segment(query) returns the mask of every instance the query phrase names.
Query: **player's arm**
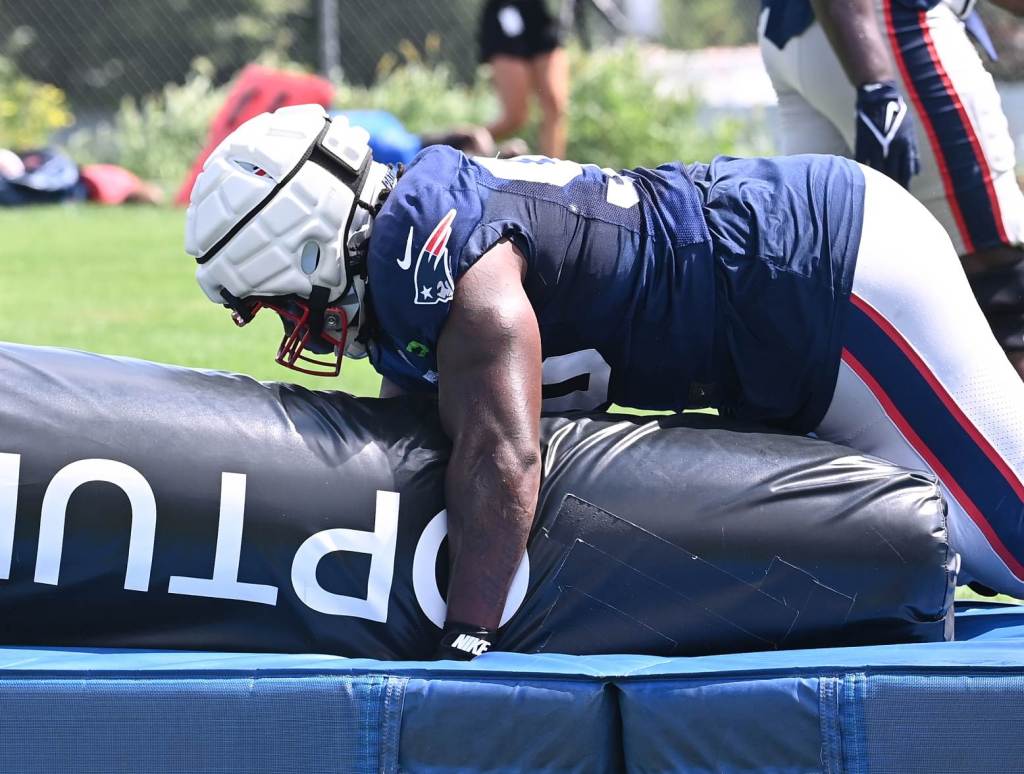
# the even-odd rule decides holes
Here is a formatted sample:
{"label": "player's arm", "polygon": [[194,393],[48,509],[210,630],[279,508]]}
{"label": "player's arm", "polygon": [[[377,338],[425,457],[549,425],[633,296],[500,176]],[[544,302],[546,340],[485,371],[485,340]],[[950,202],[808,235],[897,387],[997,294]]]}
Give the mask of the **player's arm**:
{"label": "player's arm", "polygon": [[825,32],[852,85],[857,89],[856,116],[855,159],[886,174],[905,187],[919,170],[919,163],[912,117],[897,84],[892,62],[877,19],[873,0],[811,0],[815,15]]}
{"label": "player's arm", "polygon": [[438,342],[439,404],[442,423],[454,446],[446,475],[446,501],[449,528],[450,572],[447,625],[439,654],[445,657],[466,657],[480,653],[457,652],[458,645],[482,639],[493,641],[511,581],[524,553],[537,501],[540,477],[539,423],[541,402],[542,364],[540,337],[536,318],[521,282],[526,261],[510,241],[498,243],[458,280],[450,313]]}
{"label": "player's arm", "polygon": [[865,84],[894,80],[895,76],[890,56],[876,18],[873,0],[811,0],[815,15],[824,30],[852,85],[859,87]]}

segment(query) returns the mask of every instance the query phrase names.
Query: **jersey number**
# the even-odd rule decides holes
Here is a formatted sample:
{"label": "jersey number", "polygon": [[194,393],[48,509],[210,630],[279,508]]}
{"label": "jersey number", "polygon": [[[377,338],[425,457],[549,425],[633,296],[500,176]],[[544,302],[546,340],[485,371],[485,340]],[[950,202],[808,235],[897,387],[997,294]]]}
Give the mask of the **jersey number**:
{"label": "jersey number", "polygon": [[[563,187],[584,173],[584,166],[575,162],[533,155],[517,157],[513,159],[499,159],[475,156],[474,161],[488,170],[491,174],[503,179],[539,183]],[[606,179],[606,199],[609,204],[625,209],[632,208],[640,202],[632,179],[621,175],[608,168],[599,168]],[[593,169],[599,169],[594,165],[585,165]]]}
{"label": "jersey number", "polygon": [[544,411],[590,411],[607,406],[610,368],[600,353],[592,348],[567,354],[545,358],[543,362],[543,381],[542,394]]}

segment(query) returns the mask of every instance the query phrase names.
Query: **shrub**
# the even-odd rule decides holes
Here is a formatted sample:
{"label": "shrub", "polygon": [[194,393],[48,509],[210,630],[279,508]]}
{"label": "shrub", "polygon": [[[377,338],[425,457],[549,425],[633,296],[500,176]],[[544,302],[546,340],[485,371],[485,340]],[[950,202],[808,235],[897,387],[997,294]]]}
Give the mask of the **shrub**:
{"label": "shrub", "polygon": [[54,85],[35,81],[22,75],[10,59],[0,56],[0,147],[22,149],[38,147],[46,143],[51,133],[72,123],[73,117],[67,107],[64,93]]}
{"label": "shrub", "polygon": [[[735,153],[750,149],[743,123],[733,120],[707,121],[699,117],[700,105],[696,100],[663,93],[643,67],[642,50],[633,44],[588,53],[575,47],[570,50],[572,74],[568,158],[613,167],[649,166],[676,159],[688,160],[707,159],[718,153]],[[345,109],[372,108],[393,112],[413,133],[438,132],[465,123],[486,124],[495,118],[499,108],[485,68],[480,68],[471,84],[458,83],[446,62],[434,60],[441,41],[429,37],[423,54],[408,42],[401,43],[399,53],[382,58],[375,84],[369,88],[342,86],[336,98],[336,106]],[[537,110],[522,135],[536,148]]]}
{"label": "shrub", "polygon": [[496,116],[498,104],[487,81],[480,72],[469,85],[458,82],[449,63],[438,58],[441,46],[440,37],[432,34],[427,37],[422,54],[410,41],[401,41],[398,53],[387,54],[378,63],[376,80],[370,88],[343,84],[335,96],[335,106],[341,109],[376,109],[388,111],[398,117],[409,130],[416,133],[438,132],[463,123],[486,124]]}
{"label": "shrub", "polygon": [[125,98],[111,121],[102,123],[95,127],[74,132],[66,145],[72,157],[80,163],[101,162],[120,164],[143,178],[157,183],[169,189],[179,184],[206,141],[209,124],[226,97],[227,87],[216,87],[212,81],[213,69],[209,62],[201,59],[194,62],[184,84],[168,84],[158,93],[141,99]]}
{"label": "shrub", "polygon": [[[670,160],[706,160],[718,153],[741,153],[752,149],[744,124],[735,120],[707,121],[696,100],[662,92],[644,69],[642,50],[632,44],[590,53],[572,49],[572,92],[568,157],[615,168],[655,165]],[[206,139],[209,122],[226,97],[228,86],[214,86],[212,66],[204,60],[197,60],[183,85],[169,84],[158,94],[138,100],[126,98],[112,120],[94,128],[78,130],[69,139],[68,150],[79,163],[98,161],[120,164],[144,178],[170,188],[179,184]],[[397,52],[380,61],[376,82],[369,88],[342,83],[337,92],[334,106],[345,109],[381,109],[395,114],[411,132],[440,132],[465,123],[487,124],[499,111],[485,68],[479,69],[471,83],[459,83],[449,65],[440,59],[441,39],[429,36],[422,52],[404,41]],[[536,117],[523,136],[536,148]]]}
{"label": "shrub", "polygon": [[700,115],[700,104],[697,100],[663,92],[643,67],[642,50],[631,44],[586,54],[575,50],[572,60],[572,92],[568,149],[569,158],[616,168],[656,165],[671,160],[707,160],[719,153],[739,153],[742,149],[742,133],[740,124],[733,120],[705,121]]}

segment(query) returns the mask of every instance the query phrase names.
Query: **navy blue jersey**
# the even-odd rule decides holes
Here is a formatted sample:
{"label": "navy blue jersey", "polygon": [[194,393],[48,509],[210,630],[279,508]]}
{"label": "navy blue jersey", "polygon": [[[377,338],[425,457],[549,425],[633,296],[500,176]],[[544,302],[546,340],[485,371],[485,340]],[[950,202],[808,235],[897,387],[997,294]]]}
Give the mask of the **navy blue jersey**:
{"label": "navy blue jersey", "polygon": [[[860,173],[853,164],[828,157],[753,162],[719,159],[710,166],[695,165],[696,181],[682,164],[619,172],[539,156],[507,160],[469,158],[449,148],[433,147],[423,151],[400,179],[375,221],[368,261],[369,299],[378,330],[370,349],[373,364],[390,381],[407,390],[435,389],[437,381],[436,348],[458,279],[501,238],[512,238],[528,260],[524,286],[537,316],[545,359],[592,351],[609,369],[606,399],[632,407],[676,410],[714,404],[760,420],[797,421],[812,403],[824,413],[839,359],[832,334],[840,295],[847,293],[855,248],[846,243],[860,232],[856,185]],[[747,316],[780,337],[750,340],[738,330]],[[765,180],[738,185],[752,162]],[[739,208],[726,217],[718,210],[726,198]],[[733,362],[749,355],[758,373]],[[829,189],[816,199],[803,190],[807,186]],[[759,288],[773,307],[762,309]],[[761,374],[763,360],[780,357]],[[779,306],[778,295],[793,294]],[[844,196],[830,190],[845,185]],[[801,255],[780,254],[790,248]]]}
{"label": "navy blue jersey", "polygon": [[802,155],[769,159],[737,159],[719,156],[709,164],[692,164],[688,171],[703,200],[702,210],[712,239],[715,282],[715,339],[716,383],[719,405],[739,417],[809,431],[819,424],[833,395],[841,351],[840,332],[852,285],[863,220],[864,176],[856,162],[834,156]]}

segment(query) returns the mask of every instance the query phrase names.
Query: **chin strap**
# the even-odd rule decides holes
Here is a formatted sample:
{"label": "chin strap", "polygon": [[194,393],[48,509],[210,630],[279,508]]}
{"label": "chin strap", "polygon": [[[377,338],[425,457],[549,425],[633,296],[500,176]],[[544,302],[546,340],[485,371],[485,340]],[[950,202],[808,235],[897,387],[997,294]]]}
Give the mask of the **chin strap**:
{"label": "chin strap", "polygon": [[376,321],[372,311],[370,298],[371,290],[367,277],[367,259],[374,218],[380,211],[404,170],[402,163],[395,166],[387,166],[379,183],[379,188],[371,203],[364,202],[361,197],[357,197],[357,205],[367,213],[366,220],[350,233],[346,246],[346,275],[351,278],[359,277],[362,282],[362,290],[359,298],[357,311],[349,321],[350,329],[355,329],[354,344],[353,351],[346,351],[347,356],[356,359],[366,356],[370,342],[376,331]]}
{"label": "chin strap", "polygon": [[325,316],[329,301],[330,290],[326,287],[320,286],[314,286],[310,293],[308,301],[309,314],[308,323],[308,328],[311,333],[316,336],[321,336],[324,330],[325,320]]}
{"label": "chin strap", "polygon": [[223,306],[232,311],[232,318],[239,327],[243,327],[251,321],[259,308],[259,304],[253,302],[245,299],[241,299],[233,295],[225,288],[221,288],[220,293],[223,300]]}
{"label": "chin strap", "polygon": [[365,357],[368,352],[370,343],[378,332],[376,318],[373,312],[371,297],[371,289],[368,282],[363,291],[356,318],[351,324],[356,327],[356,334],[354,340],[361,351],[361,355],[349,355],[354,358]]}

